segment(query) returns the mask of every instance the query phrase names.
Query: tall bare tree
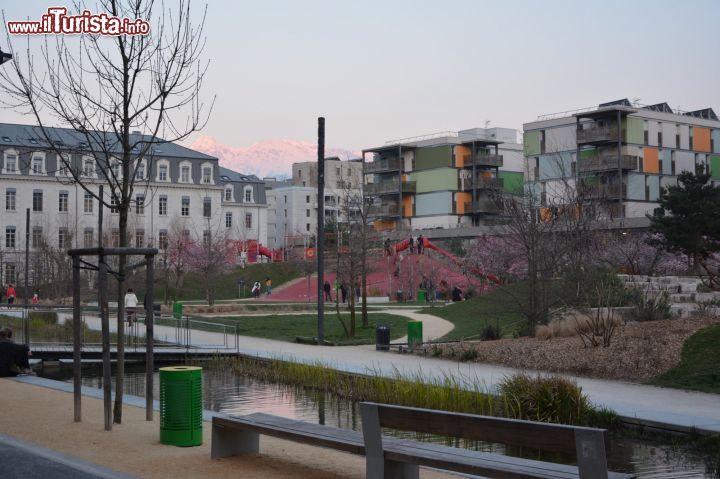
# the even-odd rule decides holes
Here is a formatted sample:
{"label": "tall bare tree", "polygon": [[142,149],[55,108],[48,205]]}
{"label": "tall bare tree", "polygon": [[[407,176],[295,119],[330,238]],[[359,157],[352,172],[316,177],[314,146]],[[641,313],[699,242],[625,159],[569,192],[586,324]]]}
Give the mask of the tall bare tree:
{"label": "tall bare tree", "polygon": [[[144,19],[151,23],[151,31],[146,35],[119,35],[108,38],[92,35],[81,35],[68,42],[60,35],[52,45],[46,38],[40,49],[39,62],[30,53],[30,39],[26,54],[15,46],[8,35],[9,50],[13,55],[12,68],[0,69],[0,84],[6,104],[34,117],[46,148],[59,156],[70,178],[106,206],[118,209],[119,246],[128,247],[128,216],[134,189],[149,181],[153,157],[163,143],[181,140],[204,126],[212,106],[205,107],[199,95],[208,66],[202,59],[205,44],[204,29],[205,13],[194,22],[189,3],[182,0],[172,9],[151,0],[100,0],[88,4],[80,0],[74,4],[75,13],[96,9],[119,18]],[[118,337],[116,393],[113,421],[119,424],[122,419],[124,364],[123,324],[124,304],[118,301]],[[73,164],[68,157],[68,149],[94,160],[94,172],[84,171],[84,165]],[[125,288],[126,258],[121,256],[118,266],[118,298],[122,297]],[[51,125],[72,129],[73,145],[67,145],[67,136],[63,137]],[[107,195],[100,198],[93,183],[105,184]],[[141,181],[139,169],[145,169]]]}

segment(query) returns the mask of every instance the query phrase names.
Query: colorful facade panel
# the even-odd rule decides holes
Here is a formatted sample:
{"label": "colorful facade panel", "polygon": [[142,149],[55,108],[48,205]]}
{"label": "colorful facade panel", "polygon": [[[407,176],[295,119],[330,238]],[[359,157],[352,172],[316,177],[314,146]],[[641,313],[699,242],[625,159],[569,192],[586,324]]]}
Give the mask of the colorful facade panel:
{"label": "colorful facade panel", "polygon": [[712,146],[713,153],[720,153],[720,129],[716,129],[711,132],[711,137],[713,145]]}
{"label": "colorful facade panel", "polygon": [[645,200],[646,197],[645,192],[645,175],[636,173],[629,173],[627,176],[627,199],[634,200]]}
{"label": "colorful facade panel", "polygon": [[526,156],[539,155],[541,151],[541,131],[528,131],[524,133],[524,151]]}
{"label": "colorful facade panel", "polygon": [[640,144],[644,144],[644,127],[643,120],[637,118],[629,117],[623,120],[625,133],[625,142],[629,143]]}
{"label": "colorful facade panel", "polygon": [[709,162],[711,177],[716,180],[720,180],[720,155],[709,155]]}
{"label": "colorful facade panel", "polygon": [[458,214],[465,214],[465,203],[469,203],[472,202],[472,194],[467,192],[459,192],[455,194],[456,212]]}
{"label": "colorful facade panel", "polygon": [[524,176],[522,172],[499,171],[497,176],[503,180],[503,189],[508,192],[513,193],[521,193],[523,190],[524,180]]}
{"label": "colorful facade panel", "polygon": [[665,149],[661,151],[662,167],[660,172],[664,175],[672,175],[672,151],[668,149]]}
{"label": "colorful facade panel", "polygon": [[415,170],[424,170],[443,167],[453,167],[453,147],[450,145],[441,145],[439,146],[418,148],[415,152]]}
{"label": "colorful facade panel", "polygon": [[709,128],[693,127],[693,149],[696,151],[707,152],[711,152],[711,134]]}
{"label": "colorful facade panel", "polygon": [[456,145],[455,148],[455,166],[459,168],[464,167],[464,162],[465,156],[471,156],[472,152],[471,148],[463,145]]}
{"label": "colorful facade panel", "polygon": [[659,156],[658,148],[651,147],[645,147],[643,154],[643,172],[651,173],[660,174]]}
{"label": "colorful facade panel", "polygon": [[416,182],[416,193],[423,193],[450,190],[457,190],[458,186],[458,170],[454,168],[444,168],[440,169],[435,169],[431,171],[426,171],[412,172],[409,179]]}
{"label": "colorful facade panel", "polygon": [[420,194],[415,195],[415,212],[417,216],[451,214],[453,210],[452,200],[454,194],[450,191],[442,191],[444,192],[439,192]]}

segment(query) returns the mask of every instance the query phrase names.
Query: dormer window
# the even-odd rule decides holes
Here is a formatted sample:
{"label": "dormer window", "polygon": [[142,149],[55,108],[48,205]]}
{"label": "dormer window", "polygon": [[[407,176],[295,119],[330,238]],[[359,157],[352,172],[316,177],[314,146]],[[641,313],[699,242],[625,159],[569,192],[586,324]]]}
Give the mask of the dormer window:
{"label": "dormer window", "polygon": [[250,186],[246,186],[244,189],[244,202],[247,203],[254,203],[253,192],[253,188]]}
{"label": "dormer window", "polygon": [[231,187],[227,187],[225,190],[225,200],[226,202],[230,202],[233,201],[233,188]]}
{"label": "dormer window", "polygon": [[43,175],[45,172],[45,166],[44,168],[45,159],[43,156],[37,155],[33,155],[31,163],[31,174],[36,175]]}
{"label": "dormer window", "polygon": [[2,173],[7,174],[19,174],[18,165],[18,158],[17,153],[13,150],[6,150],[4,157]]}
{"label": "dormer window", "polygon": [[95,162],[93,159],[87,158],[83,160],[83,175],[87,177],[94,177],[95,175]]}
{"label": "dormer window", "polygon": [[203,163],[201,170],[201,184],[214,184],[213,167],[212,163]]}
{"label": "dormer window", "polygon": [[144,181],[146,176],[145,169],[145,162],[143,161],[137,164],[135,171],[135,179],[138,181]]}
{"label": "dormer window", "polygon": [[71,173],[69,165],[71,165],[71,155],[63,155],[60,157],[58,157],[58,162],[57,167],[56,176],[71,176]]}
{"label": "dormer window", "polygon": [[112,174],[114,178],[119,178],[120,176],[120,165],[119,161],[115,160],[111,160],[111,166],[110,166]]}
{"label": "dormer window", "polygon": [[179,181],[182,183],[192,183],[192,172],[191,163],[187,161],[180,162],[180,177]]}
{"label": "dormer window", "polygon": [[169,182],[170,180],[169,172],[170,168],[169,161],[165,160],[158,161],[156,182]]}

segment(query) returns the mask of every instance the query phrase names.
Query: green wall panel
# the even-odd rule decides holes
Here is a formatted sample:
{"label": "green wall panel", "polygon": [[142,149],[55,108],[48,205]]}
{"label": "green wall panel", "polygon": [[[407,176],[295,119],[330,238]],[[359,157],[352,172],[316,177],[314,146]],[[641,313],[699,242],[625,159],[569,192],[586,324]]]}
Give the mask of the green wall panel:
{"label": "green wall panel", "polygon": [[458,187],[458,170],[454,168],[442,168],[429,171],[414,172],[410,174],[410,181],[416,181],[416,192],[421,193],[450,190],[451,191],[456,191]]}
{"label": "green wall panel", "polygon": [[625,142],[630,143],[640,144],[644,144],[644,129],[643,120],[636,118],[628,117],[623,123],[625,130]]}
{"label": "green wall panel", "polygon": [[710,165],[711,177],[716,180],[720,180],[720,155],[710,155],[709,163]]}
{"label": "green wall panel", "polygon": [[539,155],[541,150],[540,131],[528,131],[524,133],[524,148],[525,156]]}
{"label": "green wall panel", "polygon": [[505,191],[515,193],[520,193],[523,191],[524,177],[522,172],[499,171],[497,176],[503,180],[504,185],[503,187]]}
{"label": "green wall panel", "polygon": [[418,148],[415,152],[415,170],[422,170],[441,167],[450,167],[453,165],[452,158],[452,145],[440,145],[442,146]]}

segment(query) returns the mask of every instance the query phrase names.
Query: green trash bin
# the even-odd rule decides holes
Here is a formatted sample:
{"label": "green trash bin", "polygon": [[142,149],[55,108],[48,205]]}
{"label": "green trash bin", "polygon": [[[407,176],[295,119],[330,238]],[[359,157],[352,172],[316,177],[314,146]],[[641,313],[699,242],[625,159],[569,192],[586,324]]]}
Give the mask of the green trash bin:
{"label": "green trash bin", "polygon": [[419,302],[423,302],[426,301],[426,294],[427,294],[425,290],[418,290],[418,295],[417,299]]}
{"label": "green trash bin", "polygon": [[160,367],[160,442],[167,445],[184,446],[196,446],[202,444],[202,368],[189,366]]}
{"label": "green trash bin", "polygon": [[407,321],[408,335],[408,343],[410,347],[414,347],[423,343],[422,322],[420,321]]}
{"label": "green trash bin", "polygon": [[178,320],[182,319],[183,311],[183,304],[179,302],[174,302],[173,305],[172,309],[173,313],[173,318]]}

